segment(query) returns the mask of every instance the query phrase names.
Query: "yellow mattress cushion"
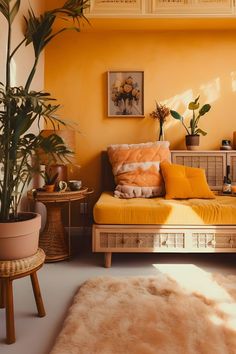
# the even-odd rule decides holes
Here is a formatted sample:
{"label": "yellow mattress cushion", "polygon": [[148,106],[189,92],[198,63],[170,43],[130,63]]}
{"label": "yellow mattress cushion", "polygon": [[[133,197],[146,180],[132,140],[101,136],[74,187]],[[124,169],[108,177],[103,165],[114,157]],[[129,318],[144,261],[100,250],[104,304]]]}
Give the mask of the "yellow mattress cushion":
{"label": "yellow mattress cushion", "polygon": [[236,197],[228,196],[218,196],[214,199],[198,199],[176,200],[168,200],[160,197],[148,199],[139,198],[131,199],[122,199],[114,197],[112,192],[103,192],[99,199],[95,205],[93,210],[94,220],[97,224],[153,224],[180,225],[221,225],[219,224],[229,225],[236,224]]}

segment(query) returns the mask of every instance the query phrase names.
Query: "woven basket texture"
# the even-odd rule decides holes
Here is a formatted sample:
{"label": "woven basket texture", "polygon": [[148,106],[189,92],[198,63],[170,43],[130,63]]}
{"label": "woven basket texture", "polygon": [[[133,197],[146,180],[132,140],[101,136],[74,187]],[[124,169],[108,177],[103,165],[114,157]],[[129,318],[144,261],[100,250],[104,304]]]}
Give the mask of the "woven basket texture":
{"label": "woven basket texture", "polygon": [[29,257],[16,260],[2,261],[0,261],[0,277],[6,277],[13,276],[25,273],[30,271],[39,266],[43,263],[45,259],[45,254],[44,252],[40,247],[37,252],[33,255]]}

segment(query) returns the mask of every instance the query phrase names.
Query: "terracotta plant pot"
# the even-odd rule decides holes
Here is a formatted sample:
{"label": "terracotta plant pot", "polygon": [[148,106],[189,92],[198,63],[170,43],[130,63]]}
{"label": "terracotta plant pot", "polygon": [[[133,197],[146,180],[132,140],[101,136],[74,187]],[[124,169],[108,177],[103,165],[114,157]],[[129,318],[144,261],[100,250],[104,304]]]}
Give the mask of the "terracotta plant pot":
{"label": "terracotta plant pot", "polygon": [[55,184],[51,185],[45,185],[44,188],[45,192],[51,193],[54,192],[55,188]]}
{"label": "terracotta plant pot", "polygon": [[186,135],[185,137],[185,141],[187,150],[197,150],[199,149],[200,141],[200,136],[198,135]]}
{"label": "terracotta plant pot", "polygon": [[39,233],[41,225],[41,215],[36,213],[29,212],[27,213],[19,213],[20,221],[15,221],[0,223],[0,260],[10,260],[19,259],[31,256],[37,252],[39,240]]}

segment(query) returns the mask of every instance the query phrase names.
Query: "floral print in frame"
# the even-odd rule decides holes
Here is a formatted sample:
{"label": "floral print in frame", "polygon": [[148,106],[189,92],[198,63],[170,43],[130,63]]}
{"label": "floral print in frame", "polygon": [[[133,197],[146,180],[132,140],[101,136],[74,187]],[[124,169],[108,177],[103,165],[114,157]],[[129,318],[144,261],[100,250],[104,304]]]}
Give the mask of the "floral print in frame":
{"label": "floral print in frame", "polygon": [[108,117],[143,117],[144,115],[144,72],[142,71],[108,71]]}

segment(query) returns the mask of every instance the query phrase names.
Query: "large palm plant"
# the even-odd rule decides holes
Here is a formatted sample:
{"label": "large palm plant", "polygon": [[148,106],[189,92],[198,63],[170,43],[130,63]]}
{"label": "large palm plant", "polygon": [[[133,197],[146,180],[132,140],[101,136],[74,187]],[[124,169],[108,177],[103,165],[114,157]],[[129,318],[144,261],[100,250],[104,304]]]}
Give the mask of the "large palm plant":
{"label": "large palm plant", "polygon": [[[83,11],[87,6],[87,0],[69,0],[65,2],[63,6],[46,12],[37,17],[31,7],[28,11],[28,15],[24,17],[25,23],[24,37],[20,43],[12,50],[12,25],[14,20],[18,13],[21,4],[21,0],[0,0],[0,12],[4,17],[8,25],[8,32],[6,46],[6,79],[5,83],[0,83],[0,165],[1,169],[0,174],[0,222],[8,221],[12,215],[17,216],[17,211],[23,192],[24,188],[30,181],[34,173],[39,171],[36,169],[37,163],[32,164],[32,158],[39,158],[35,152],[40,149],[52,156],[60,156],[62,160],[68,158],[69,151],[60,137],[55,134],[49,137],[44,137],[40,135],[40,128],[38,130],[38,134],[32,133],[32,125],[38,122],[38,127],[40,127],[40,121],[50,121],[54,127],[67,124],[55,114],[59,107],[54,101],[50,94],[41,91],[37,92],[30,89],[31,84],[35,74],[39,58],[46,45],[56,36],[64,31],[71,29],[78,31],[80,30],[80,20],[85,19]],[[11,87],[11,62],[18,49],[22,46],[33,45],[34,51],[34,62],[24,85],[17,87]],[[57,18],[73,21],[73,26],[65,27],[53,31],[53,26]]]}

